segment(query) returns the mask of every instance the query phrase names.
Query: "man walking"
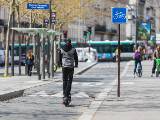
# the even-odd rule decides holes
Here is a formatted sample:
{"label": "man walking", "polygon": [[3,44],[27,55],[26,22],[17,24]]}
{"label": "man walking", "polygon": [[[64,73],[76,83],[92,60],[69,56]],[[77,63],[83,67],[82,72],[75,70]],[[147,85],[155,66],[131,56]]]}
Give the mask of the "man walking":
{"label": "man walking", "polygon": [[73,77],[74,71],[74,67],[78,67],[78,58],[77,54],[76,49],[72,47],[71,42],[71,41],[69,38],[65,43],[64,47],[61,49],[60,54],[60,63],[62,67],[63,81],[63,102],[65,105],[65,106],[69,105],[69,104],[71,101],[71,89]]}

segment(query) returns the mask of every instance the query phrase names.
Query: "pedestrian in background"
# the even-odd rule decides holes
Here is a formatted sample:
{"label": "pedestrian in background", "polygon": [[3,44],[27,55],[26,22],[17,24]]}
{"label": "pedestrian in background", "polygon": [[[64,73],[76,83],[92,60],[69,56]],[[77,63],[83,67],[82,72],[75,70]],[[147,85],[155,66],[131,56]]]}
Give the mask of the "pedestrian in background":
{"label": "pedestrian in background", "polygon": [[157,46],[157,47],[153,54],[153,63],[152,74],[151,76],[152,78],[154,73],[155,75],[156,63],[156,59],[160,59],[160,46]]}
{"label": "pedestrian in background", "polygon": [[[119,52],[118,48],[118,46],[115,51],[115,61],[118,62],[118,56],[119,58],[118,54],[118,50]],[[120,47],[120,54],[121,54],[121,45]],[[121,61],[121,58],[120,59]],[[120,55],[120,56],[121,56],[121,55]]]}
{"label": "pedestrian in background", "polygon": [[30,49],[27,53],[26,59],[27,71],[28,76],[31,76],[32,74],[32,68],[34,64],[34,58],[33,54],[31,50]]}
{"label": "pedestrian in background", "polygon": [[78,58],[76,50],[73,46],[72,48],[71,41],[69,38],[68,40],[64,41],[66,42],[64,46],[60,51],[60,63],[62,67],[63,81],[63,104],[67,105],[68,104],[71,102],[71,89],[73,77],[74,71],[74,67],[78,67]]}

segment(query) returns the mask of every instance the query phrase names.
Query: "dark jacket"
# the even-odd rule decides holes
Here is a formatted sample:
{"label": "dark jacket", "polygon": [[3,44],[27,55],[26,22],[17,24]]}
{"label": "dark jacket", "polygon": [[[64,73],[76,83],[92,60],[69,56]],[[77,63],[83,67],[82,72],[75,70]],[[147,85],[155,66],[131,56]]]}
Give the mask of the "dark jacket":
{"label": "dark jacket", "polygon": [[26,57],[26,64],[29,65],[34,65],[34,56],[32,54],[32,58],[30,58]]}
{"label": "dark jacket", "polygon": [[60,51],[60,56],[59,54],[60,58],[60,65],[63,67],[69,67],[74,68],[74,64],[75,62],[75,67],[78,67],[78,56],[75,48],[71,46],[73,45],[70,44],[65,44],[64,46]]}

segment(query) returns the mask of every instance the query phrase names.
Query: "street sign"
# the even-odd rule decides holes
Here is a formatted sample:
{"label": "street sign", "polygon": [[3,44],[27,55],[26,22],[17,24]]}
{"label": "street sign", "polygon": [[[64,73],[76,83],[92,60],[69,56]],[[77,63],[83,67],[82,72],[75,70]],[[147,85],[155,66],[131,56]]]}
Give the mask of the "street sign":
{"label": "street sign", "polygon": [[27,5],[27,9],[36,10],[48,10],[49,8],[49,4],[42,4],[32,3],[28,3]]}
{"label": "street sign", "polygon": [[44,19],[44,23],[47,24],[49,24],[49,20],[48,19]]}
{"label": "street sign", "polygon": [[117,92],[117,96],[120,97],[120,49],[121,51],[120,46],[120,24],[123,24],[127,22],[127,16],[126,18],[127,14],[127,8],[112,8],[111,13],[112,18],[111,16],[112,23],[117,24],[118,24],[119,37],[118,42],[118,81]]}
{"label": "street sign", "polygon": [[111,14],[112,18],[111,16],[112,22],[112,23],[117,24],[122,24],[127,22],[127,8],[112,8],[112,14],[111,12],[112,16]]}
{"label": "street sign", "polygon": [[51,19],[51,23],[56,24],[56,19]]}
{"label": "street sign", "polygon": [[52,18],[56,18],[56,12],[52,12],[51,15]]}

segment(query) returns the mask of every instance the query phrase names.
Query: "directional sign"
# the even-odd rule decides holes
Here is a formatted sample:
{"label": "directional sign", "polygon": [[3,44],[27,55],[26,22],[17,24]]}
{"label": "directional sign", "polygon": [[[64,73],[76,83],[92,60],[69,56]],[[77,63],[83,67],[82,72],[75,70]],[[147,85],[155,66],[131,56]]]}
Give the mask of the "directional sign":
{"label": "directional sign", "polygon": [[51,23],[55,24],[56,23],[56,19],[51,19]]}
{"label": "directional sign", "polygon": [[28,3],[27,5],[27,9],[30,9],[35,10],[33,9],[39,10],[37,9],[42,10],[48,10],[49,8],[49,4],[40,4],[32,3]]}
{"label": "directional sign", "polygon": [[127,22],[127,8],[112,8],[112,12],[111,15],[112,13],[112,17],[111,20],[112,18],[112,23],[118,24],[122,24]]}
{"label": "directional sign", "polygon": [[52,18],[56,18],[56,12],[52,12],[51,15]]}
{"label": "directional sign", "polygon": [[44,23],[47,24],[49,24],[49,20],[48,19],[44,19]]}

